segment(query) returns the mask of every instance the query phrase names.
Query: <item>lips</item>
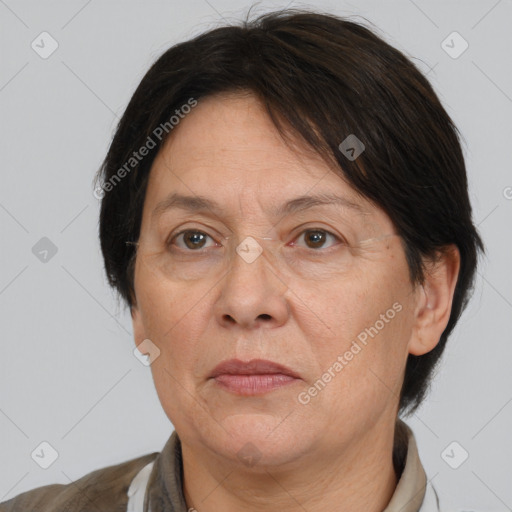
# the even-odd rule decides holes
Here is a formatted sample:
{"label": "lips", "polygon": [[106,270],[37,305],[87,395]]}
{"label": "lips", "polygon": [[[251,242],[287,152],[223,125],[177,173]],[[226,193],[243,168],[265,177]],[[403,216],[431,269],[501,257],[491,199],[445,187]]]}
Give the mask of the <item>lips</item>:
{"label": "lips", "polygon": [[222,390],[241,396],[247,396],[262,395],[283,388],[300,381],[300,376],[295,372],[285,366],[275,362],[260,359],[256,359],[246,362],[236,359],[232,359],[223,362],[216,366],[210,377]]}
{"label": "lips", "polygon": [[246,362],[236,359],[231,359],[222,362],[214,368],[210,376],[211,378],[215,378],[221,375],[273,375],[278,374],[288,376],[297,379],[301,378],[298,374],[289,368],[281,364],[272,361],[260,359],[254,359]]}

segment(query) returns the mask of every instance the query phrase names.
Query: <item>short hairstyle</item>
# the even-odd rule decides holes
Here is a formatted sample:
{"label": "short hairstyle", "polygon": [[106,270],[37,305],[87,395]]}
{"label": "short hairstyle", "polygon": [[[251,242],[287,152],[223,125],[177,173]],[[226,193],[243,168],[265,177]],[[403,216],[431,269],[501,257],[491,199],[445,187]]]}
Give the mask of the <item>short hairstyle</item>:
{"label": "short hairstyle", "polygon": [[[239,24],[217,27],[170,48],[159,57],[142,79],[120,120],[105,159],[96,176],[96,184],[101,181],[100,242],[108,281],[130,309],[135,305],[134,281],[135,243],[139,237],[145,193],[154,157],[172,132],[171,117],[185,105],[217,93],[250,92],[256,95],[285,141],[288,133],[302,140],[327,161],[335,163],[336,172],[360,194],[383,209],[391,219],[402,241],[409,269],[411,284],[423,284],[427,261],[433,261],[451,243],[460,250],[461,263],[448,324],[435,348],[420,357],[409,353],[399,403],[399,413],[412,414],[425,397],[435,368],[449,336],[466,306],[473,288],[479,250],[484,251],[483,243],[473,223],[464,159],[457,129],[426,78],[407,57],[363,25],[337,16],[299,9],[286,9],[265,14]],[[357,159],[348,159],[338,146],[350,135],[355,135],[366,147]],[[150,147],[149,139],[153,142],[146,156],[134,155],[143,146]]]}

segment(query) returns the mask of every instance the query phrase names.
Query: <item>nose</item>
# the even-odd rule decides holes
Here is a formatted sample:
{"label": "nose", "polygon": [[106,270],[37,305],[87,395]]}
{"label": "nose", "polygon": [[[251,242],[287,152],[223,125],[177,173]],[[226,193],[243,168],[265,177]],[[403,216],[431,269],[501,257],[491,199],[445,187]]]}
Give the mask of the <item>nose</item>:
{"label": "nose", "polygon": [[289,314],[288,301],[286,295],[288,286],[278,274],[264,251],[253,260],[236,254],[219,285],[221,290],[214,308],[215,316],[224,328],[236,324],[245,329],[251,329],[261,326],[269,328],[277,327],[285,323]]}

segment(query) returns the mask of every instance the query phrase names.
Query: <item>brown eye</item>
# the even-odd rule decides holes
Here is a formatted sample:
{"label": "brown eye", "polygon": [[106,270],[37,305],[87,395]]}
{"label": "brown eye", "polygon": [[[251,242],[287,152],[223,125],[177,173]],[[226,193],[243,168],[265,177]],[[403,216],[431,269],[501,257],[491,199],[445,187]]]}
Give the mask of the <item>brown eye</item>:
{"label": "brown eye", "polygon": [[322,229],[310,229],[302,232],[301,237],[304,235],[307,247],[313,249],[317,249],[322,248],[326,241],[327,237],[331,237],[334,239],[339,240],[338,237],[327,231]]}
{"label": "brown eye", "polygon": [[181,238],[185,242],[185,247],[178,245],[179,248],[186,249],[195,250],[203,248],[207,238],[211,238],[210,236],[203,232],[195,230],[184,230],[173,237],[171,241],[177,240]]}

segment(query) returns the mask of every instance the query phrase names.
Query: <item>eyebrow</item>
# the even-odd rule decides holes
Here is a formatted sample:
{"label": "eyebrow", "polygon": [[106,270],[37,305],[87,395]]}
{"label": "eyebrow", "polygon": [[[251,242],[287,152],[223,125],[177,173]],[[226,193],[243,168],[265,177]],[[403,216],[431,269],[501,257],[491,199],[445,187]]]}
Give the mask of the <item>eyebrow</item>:
{"label": "eyebrow", "polygon": [[[287,215],[318,206],[339,206],[353,210],[361,214],[368,214],[368,211],[359,204],[351,201],[344,197],[328,193],[296,197],[277,207],[272,209],[271,213],[276,217]],[[175,209],[180,209],[191,212],[200,212],[208,210],[216,214],[221,215],[225,210],[219,203],[212,199],[201,196],[190,196],[177,193],[172,193],[156,205],[151,215],[153,217],[160,216],[163,212]]]}

